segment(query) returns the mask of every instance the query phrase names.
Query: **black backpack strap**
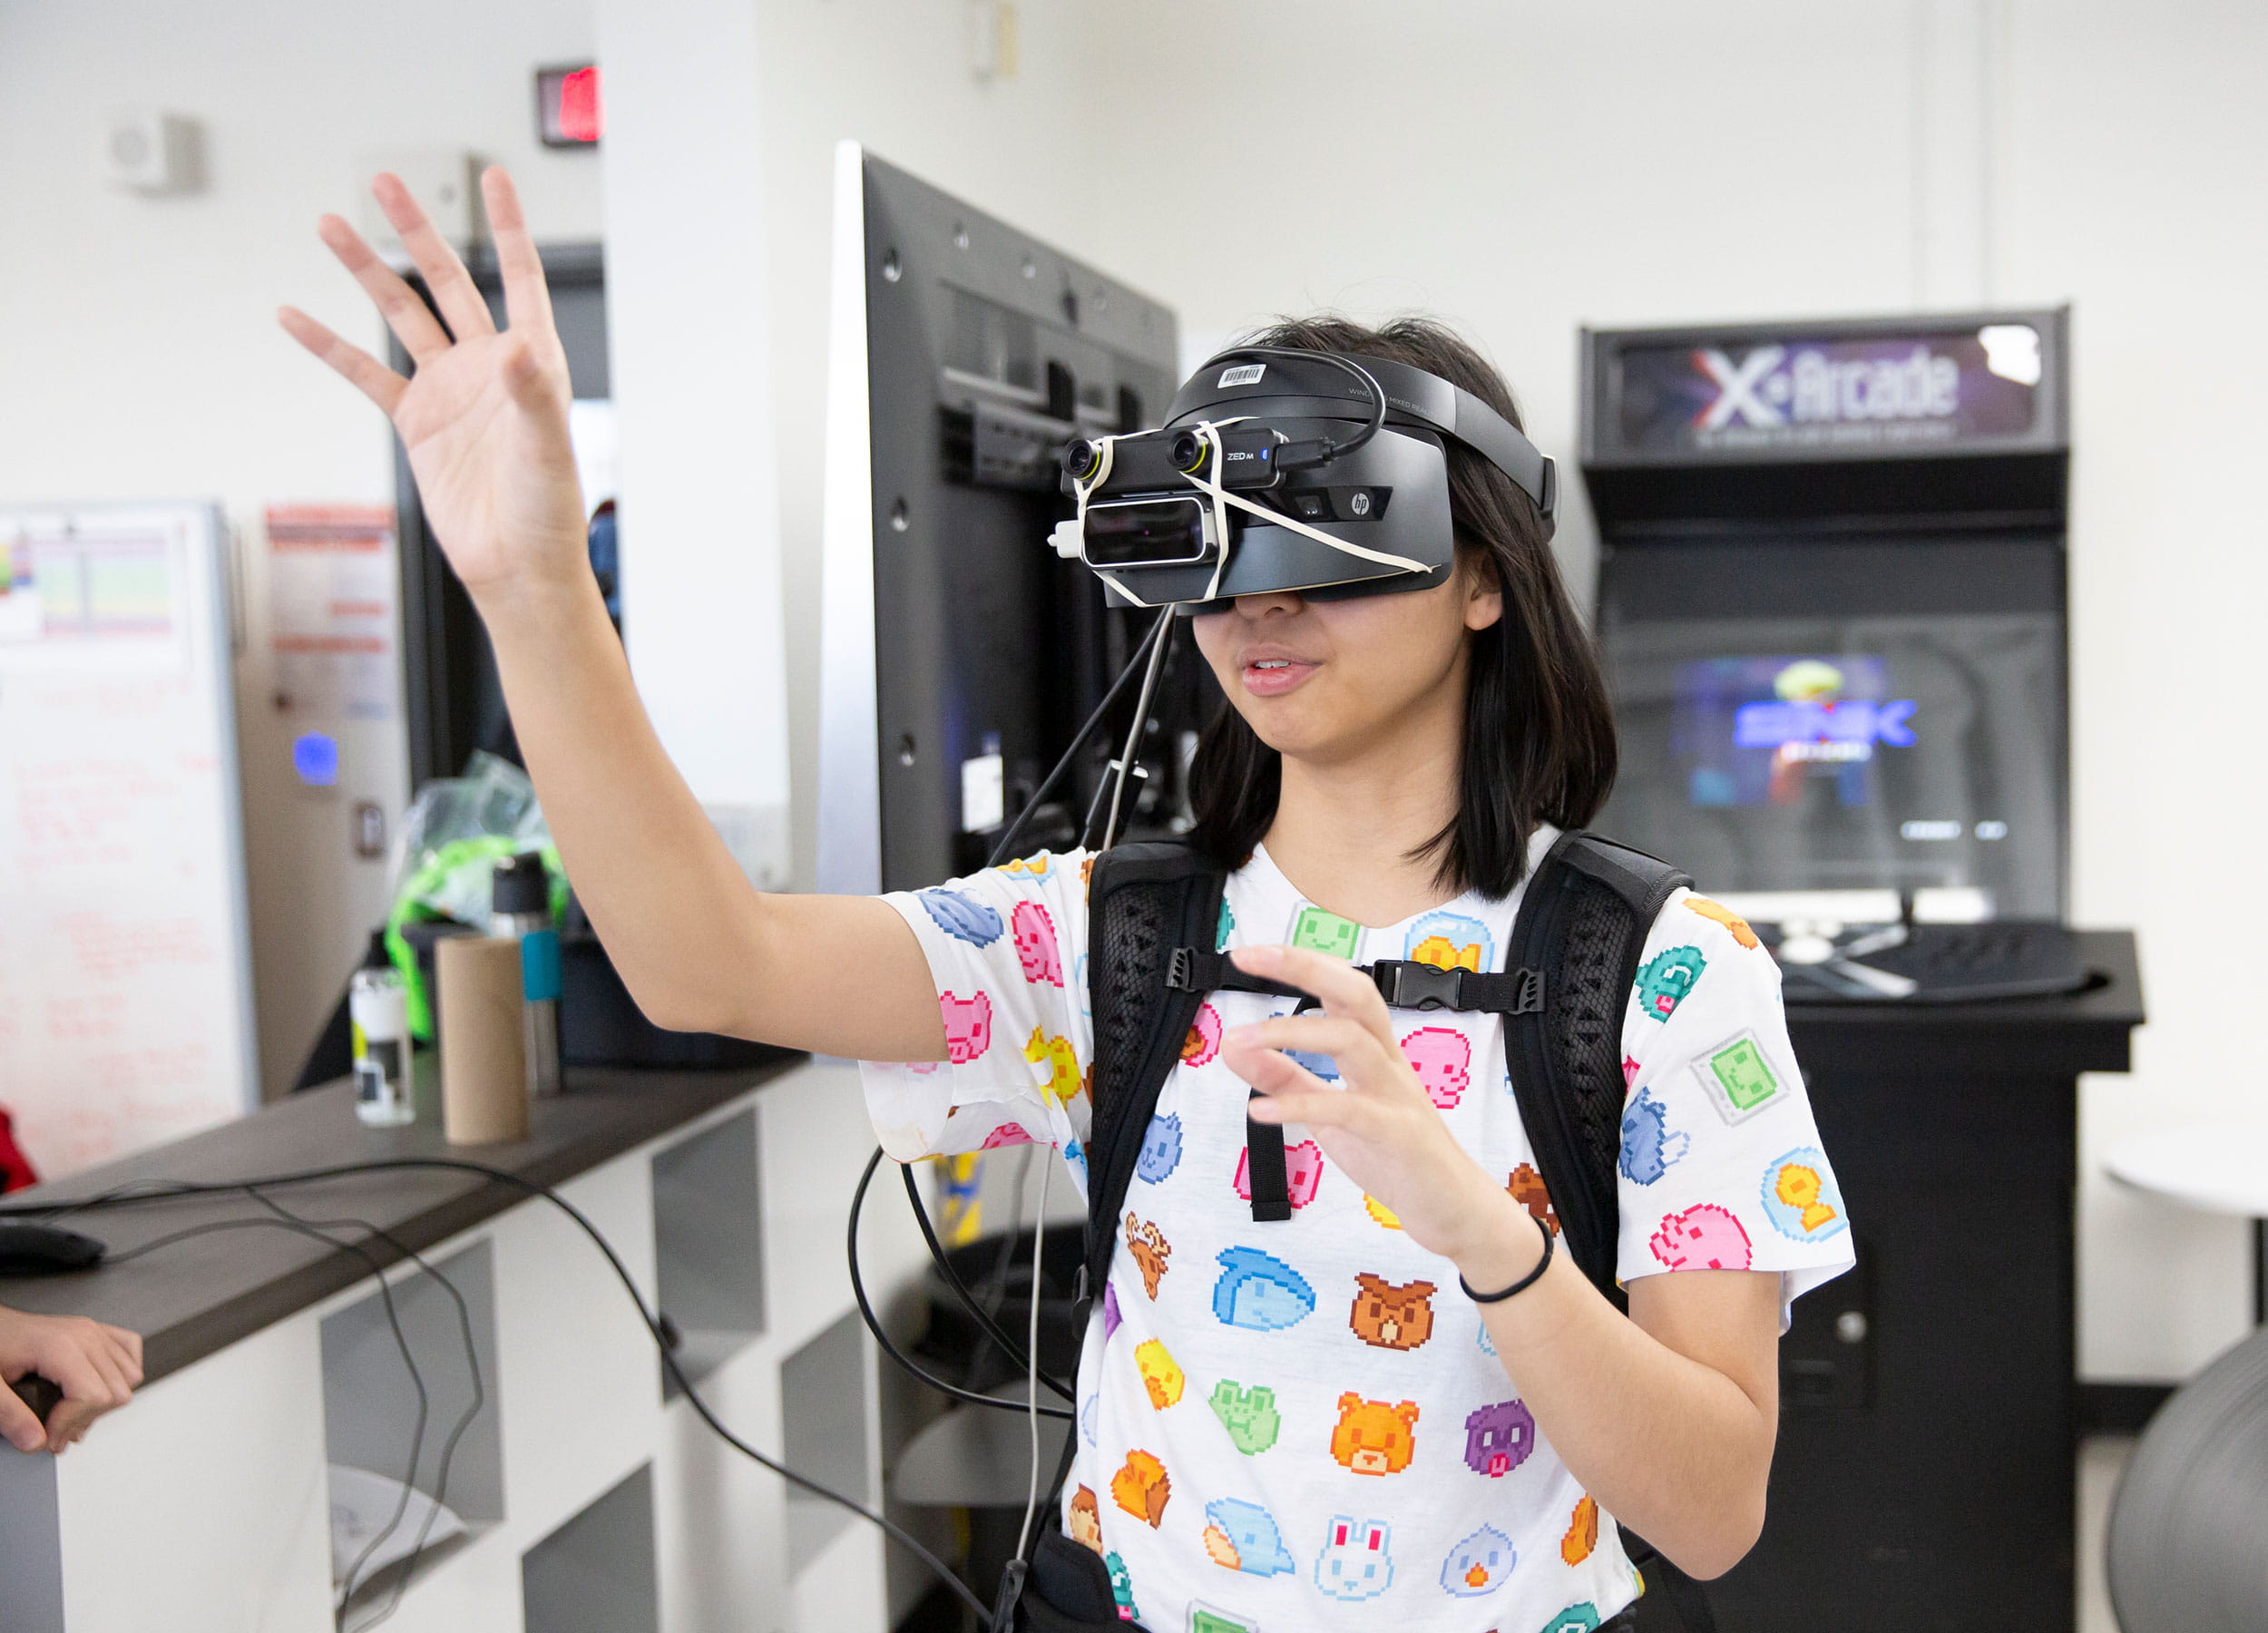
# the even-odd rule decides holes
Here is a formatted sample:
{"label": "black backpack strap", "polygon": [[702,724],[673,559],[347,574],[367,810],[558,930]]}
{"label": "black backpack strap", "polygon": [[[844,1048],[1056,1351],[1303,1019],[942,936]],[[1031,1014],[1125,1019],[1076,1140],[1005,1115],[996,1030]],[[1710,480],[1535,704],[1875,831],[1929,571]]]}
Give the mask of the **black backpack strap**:
{"label": "black backpack strap", "polygon": [[1089,883],[1089,988],[1093,1023],[1090,1125],[1088,1144],[1089,1217],[1086,1237],[1086,1286],[1094,1296],[1103,1288],[1119,1229],[1119,1217],[1158,1094],[1180,1057],[1180,1048],[1195,1021],[1204,993],[1168,984],[1169,968],[1175,949],[1216,945],[1226,875],[1186,844],[1123,843],[1095,856]]}
{"label": "black backpack strap", "polygon": [[1674,890],[1691,884],[1689,876],[1656,857],[1580,830],[1562,833],[1533,871],[1512,932],[1506,968],[1543,971],[1543,1002],[1506,1016],[1506,1047],[1516,1100],[1566,1246],[1585,1275],[1618,1305],[1622,1303],[1614,1277],[1618,1234],[1618,1173],[1624,1093],[1620,1043],[1627,1006],[1647,931]]}

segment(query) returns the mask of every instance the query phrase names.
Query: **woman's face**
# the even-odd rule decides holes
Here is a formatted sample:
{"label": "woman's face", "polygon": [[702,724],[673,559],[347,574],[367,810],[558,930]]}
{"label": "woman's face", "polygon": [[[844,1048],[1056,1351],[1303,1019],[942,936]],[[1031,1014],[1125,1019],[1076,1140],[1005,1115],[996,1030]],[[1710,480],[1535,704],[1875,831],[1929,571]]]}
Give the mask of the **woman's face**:
{"label": "woman's face", "polygon": [[1224,691],[1263,742],[1288,757],[1323,764],[1355,758],[1436,709],[1461,705],[1467,636],[1501,617],[1501,595],[1461,557],[1450,582],[1432,589],[1312,602],[1293,592],[1237,597],[1232,610],[1192,618],[1196,640]]}

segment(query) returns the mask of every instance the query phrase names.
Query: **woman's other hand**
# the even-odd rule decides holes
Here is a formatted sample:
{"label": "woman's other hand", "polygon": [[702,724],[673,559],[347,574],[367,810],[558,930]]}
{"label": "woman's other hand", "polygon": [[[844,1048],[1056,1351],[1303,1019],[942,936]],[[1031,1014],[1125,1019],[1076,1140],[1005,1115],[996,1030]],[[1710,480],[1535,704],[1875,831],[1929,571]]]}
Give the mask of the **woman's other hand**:
{"label": "woman's other hand", "polygon": [[0,1306],[0,1382],[10,1385],[30,1374],[47,1379],[63,1392],[44,1424],[11,1388],[0,1388],[0,1433],[20,1452],[61,1451],[83,1438],[95,1418],[125,1404],[142,1378],[142,1341],[138,1335],[82,1317],[33,1315]]}
{"label": "woman's other hand", "polygon": [[[1239,969],[1312,993],[1322,1003],[1321,1012],[1283,1016],[1232,1029],[1224,1037],[1223,1058],[1231,1070],[1263,1095],[1249,1109],[1254,1120],[1310,1128],[1325,1154],[1372,1198],[1391,1210],[1413,1242],[1460,1265],[1484,1258],[1492,1267],[1502,1260],[1509,1243],[1530,1262],[1540,1252],[1540,1239],[1520,1222],[1523,1209],[1463,1150],[1433,1104],[1394,1036],[1388,1008],[1374,984],[1343,959],[1289,946],[1254,946],[1229,954]],[[1285,1053],[1285,1050],[1330,1056],[1342,1074],[1339,1086],[1329,1085]]]}
{"label": "woman's other hand", "polygon": [[587,572],[586,519],[568,432],[569,376],[540,261],[509,175],[492,166],[482,176],[484,198],[503,286],[508,328],[500,333],[468,271],[398,178],[381,173],[372,191],[434,297],[439,318],[340,216],[321,217],[318,235],[363,288],[416,367],[408,380],[294,307],[281,308],[279,318],[288,333],[386,411],[403,441],[427,517],[445,554],[476,602],[528,585]]}

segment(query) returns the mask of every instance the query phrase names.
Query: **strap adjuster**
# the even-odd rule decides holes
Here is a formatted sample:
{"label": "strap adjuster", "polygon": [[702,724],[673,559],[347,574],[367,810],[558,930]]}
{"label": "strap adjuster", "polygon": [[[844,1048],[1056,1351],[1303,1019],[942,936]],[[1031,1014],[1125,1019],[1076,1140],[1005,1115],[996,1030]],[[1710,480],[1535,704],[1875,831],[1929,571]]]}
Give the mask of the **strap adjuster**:
{"label": "strap adjuster", "polygon": [[1389,1007],[1426,1011],[1447,1009],[1460,1010],[1467,1007],[1462,984],[1466,972],[1461,968],[1441,969],[1429,964],[1405,960],[1379,960],[1370,967],[1371,977]]}
{"label": "strap adjuster", "polygon": [[1197,990],[1192,969],[1196,950],[1188,946],[1178,946],[1171,951],[1166,983],[1169,990],[1186,992]]}

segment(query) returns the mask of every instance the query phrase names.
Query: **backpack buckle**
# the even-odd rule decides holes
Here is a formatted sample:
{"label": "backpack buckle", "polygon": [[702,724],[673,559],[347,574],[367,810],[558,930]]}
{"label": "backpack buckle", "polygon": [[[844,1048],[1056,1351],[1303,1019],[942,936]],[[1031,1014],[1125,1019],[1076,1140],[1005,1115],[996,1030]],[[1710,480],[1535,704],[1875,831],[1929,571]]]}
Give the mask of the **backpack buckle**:
{"label": "backpack buckle", "polygon": [[1444,970],[1414,961],[1380,960],[1371,965],[1371,976],[1389,1007],[1426,1011],[1463,1008],[1462,968]]}
{"label": "backpack buckle", "polygon": [[1195,990],[1192,970],[1193,949],[1187,946],[1178,946],[1171,951],[1166,983],[1169,990],[1184,992]]}

